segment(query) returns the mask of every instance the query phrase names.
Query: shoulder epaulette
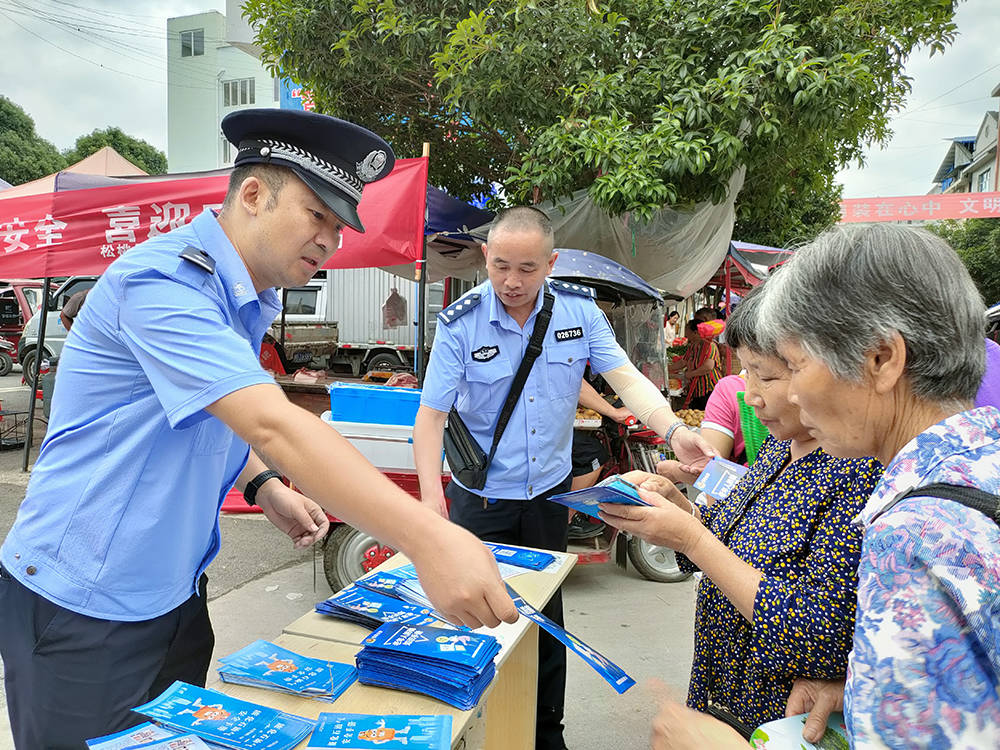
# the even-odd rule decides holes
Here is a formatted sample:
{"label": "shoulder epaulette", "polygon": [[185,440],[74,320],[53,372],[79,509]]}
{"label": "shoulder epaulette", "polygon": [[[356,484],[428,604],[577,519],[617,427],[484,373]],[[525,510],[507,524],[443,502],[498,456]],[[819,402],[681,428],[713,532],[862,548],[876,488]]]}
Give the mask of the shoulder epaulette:
{"label": "shoulder epaulette", "polygon": [[182,259],[195,265],[210,274],[214,274],[216,265],[216,261],[205,251],[190,245],[185,247],[179,255]]}
{"label": "shoulder epaulette", "polygon": [[473,293],[463,297],[448,307],[442,310],[438,315],[440,321],[446,324],[450,324],[480,304],[482,297],[480,293]]}
{"label": "shoulder epaulette", "polygon": [[596,300],[596,294],[593,288],[584,285],[558,280],[550,280],[549,284],[551,288],[558,292],[565,292],[591,298]]}

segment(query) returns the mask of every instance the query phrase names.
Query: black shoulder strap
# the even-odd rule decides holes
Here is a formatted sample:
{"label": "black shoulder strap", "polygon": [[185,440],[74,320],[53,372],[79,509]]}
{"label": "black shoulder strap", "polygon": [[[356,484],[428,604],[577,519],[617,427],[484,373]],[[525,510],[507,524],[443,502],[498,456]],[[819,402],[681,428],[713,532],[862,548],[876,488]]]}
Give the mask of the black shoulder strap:
{"label": "black shoulder strap", "polygon": [[530,340],[499,416],[495,429],[492,444],[487,461],[487,467],[491,464],[498,447],[499,442],[513,412],[517,400],[520,396],[531,368],[542,350],[543,341],[551,318],[554,301],[554,297],[546,286],[544,293],[543,306],[537,315]]}
{"label": "black shoulder strap", "polygon": [[881,515],[903,500],[912,497],[934,497],[948,499],[980,512],[1000,526],[1000,496],[992,494],[976,488],[940,483],[936,483],[912,489],[898,496],[877,515]]}

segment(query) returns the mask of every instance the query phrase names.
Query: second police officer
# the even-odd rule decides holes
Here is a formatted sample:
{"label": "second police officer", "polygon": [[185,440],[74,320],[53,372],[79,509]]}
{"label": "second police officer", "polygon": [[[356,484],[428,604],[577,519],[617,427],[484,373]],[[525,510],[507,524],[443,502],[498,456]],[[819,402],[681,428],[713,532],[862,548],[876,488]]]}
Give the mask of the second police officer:
{"label": "second police officer", "polygon": [[[681,461],[699,471],[714,454],[713,449],[679,420],[659,391],[629,361],[588,287],[546,280],[556,260],[551,222],[543,212],[531,207],[513,207],[496,216],[483,249],[489,278],[441,313],[412,437],[422,500],[447,517],[445,494],[450,502],[450,518],[484,540],[561,551],[567,546],[567,515],[565,507],[546,498],[570,489],[572,426],[586,363],[604,377],[638,418],[666,439]],[[497,420],[531,337],[537,315],[542,310],[545,287],[555,296],[542,350],[529,373],[492,461],[482,490],[463,486],[453,477],[445,492],[441,490],[440,471],[444,429],[448,413],[454,405],[481,449],[489,453]],[[565,647],[542,631],[539,643],[536,749],[562,750],[566,660]],[[553,621],[563,624],[561,593],[557,593],[542,611]]]}

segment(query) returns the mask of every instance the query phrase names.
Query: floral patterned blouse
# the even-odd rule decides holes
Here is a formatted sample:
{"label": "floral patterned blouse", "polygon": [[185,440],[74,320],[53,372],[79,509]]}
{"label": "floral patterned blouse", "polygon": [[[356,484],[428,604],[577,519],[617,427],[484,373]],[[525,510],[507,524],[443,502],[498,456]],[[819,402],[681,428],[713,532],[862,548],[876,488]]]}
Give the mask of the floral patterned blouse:
{"label": "floral patterned blouse", "polygon": [[[818,449],[782,469],[790,457],[790,442],[767,437],[754,463],[729,496],[703,513],[703,521],[737,556],[764,574],[754,602],[753,621],[749,623],[707,577],[700,584],[696,606],[695,647],[687,705],[704,711],[710,683],[714,702],[722,704],[751,727],[784,716],[785,703],[795,677],[835,678],[844,676],[853,627],[861,533],[850,521],[860,512],[881,475],[881,466],[875,459],[838,459]],[[685,556],[677,554],[682,569],[696,569]]]}
{"label": "floral patterned blouse", "polygon": [[884,509],[902,492],[933,483],[958,484],[1000,495],[1000,410],[988,406],[952,416],[915,437],[893,460],[861,516],[865,529],[859,571],[858,616],[847,680],[844,711],[854,748],[1000,748],[1000,527],[984,515],[950,500],[912,497]]}

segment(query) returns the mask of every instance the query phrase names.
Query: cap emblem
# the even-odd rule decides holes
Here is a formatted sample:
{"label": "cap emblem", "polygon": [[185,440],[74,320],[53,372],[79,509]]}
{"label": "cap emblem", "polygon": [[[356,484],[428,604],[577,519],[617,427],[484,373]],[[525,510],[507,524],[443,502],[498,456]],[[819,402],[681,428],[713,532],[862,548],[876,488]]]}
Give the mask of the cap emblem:
{"label": "cap emblem", "polygon": [[360,162],[356,163],[356,169],[358,177],[365,183],[371,182],[377,179],[388,158],[384,150],[376,150],[371,152]]}

